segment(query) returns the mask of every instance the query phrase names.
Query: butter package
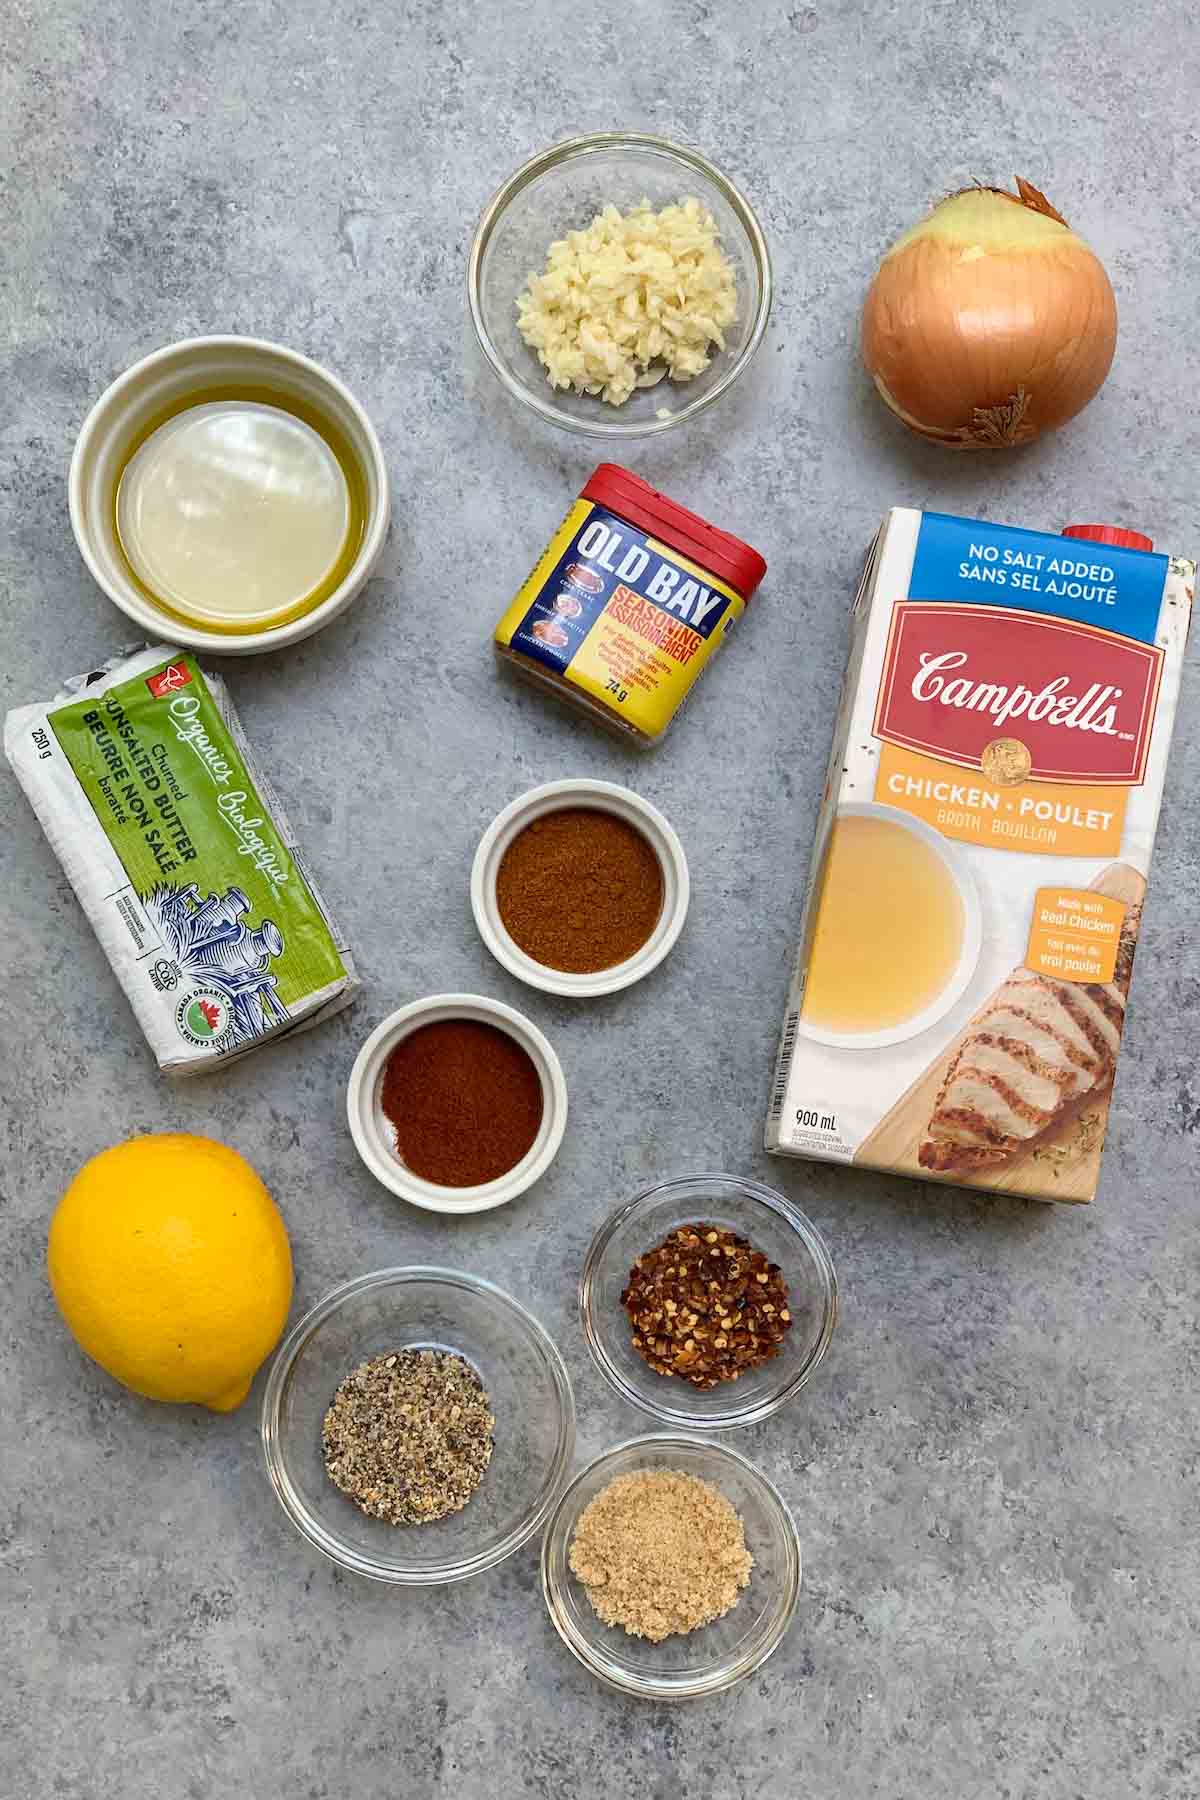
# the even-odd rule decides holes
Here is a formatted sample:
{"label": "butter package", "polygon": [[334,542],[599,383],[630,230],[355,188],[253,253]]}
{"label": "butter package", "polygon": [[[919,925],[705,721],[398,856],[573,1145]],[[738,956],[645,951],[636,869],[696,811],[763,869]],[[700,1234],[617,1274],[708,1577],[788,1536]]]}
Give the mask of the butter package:
{"label": "butter package", "polygon": [[887,516],[873,544],[854,607],[851,649],[814,848],[801,939],[778,1056],[766,1133],[767,1149],[1049,1200],[1089,1202],[1095,1193],[1176,706],[1195,581],[1195,563],[1154,553],[1149,539],[1110,526],[1072,526],[1061,536],[897,508]]}
{"label": "butter package", "polygon": [[6,754],[108,957],[161,1068],[179,1074],[197,1073],[252,1050],[265,1040],[316,1024],[349,1003],[358,985],[349,948],[325,907],[282,809],[254,759],[221,679],[203,673],[191,654],[158,645],[71,680],[51,703],[18,708],[5,718]]}

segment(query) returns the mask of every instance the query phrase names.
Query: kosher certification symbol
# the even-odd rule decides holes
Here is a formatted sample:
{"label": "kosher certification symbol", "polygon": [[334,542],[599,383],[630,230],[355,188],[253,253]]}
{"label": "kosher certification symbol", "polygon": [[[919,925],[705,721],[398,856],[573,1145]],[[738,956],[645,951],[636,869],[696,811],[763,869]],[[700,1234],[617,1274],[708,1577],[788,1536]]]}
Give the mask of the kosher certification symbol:
{"label": "kosher certification symbol", "polygon": [[178,963],[161,956],[150,967],[149,974],[152,985],[160,992],[166,992],[178,985],[181,973]]}
{"label": "kosher certification symbol", "polygon": [[199,987],[181,999],[176,1010],[176,1024],[181,1036],[194,1047],[206,1048],[218,1045],[229,1031],[232,1021],[232,1012],[228,998],[214,987]]}

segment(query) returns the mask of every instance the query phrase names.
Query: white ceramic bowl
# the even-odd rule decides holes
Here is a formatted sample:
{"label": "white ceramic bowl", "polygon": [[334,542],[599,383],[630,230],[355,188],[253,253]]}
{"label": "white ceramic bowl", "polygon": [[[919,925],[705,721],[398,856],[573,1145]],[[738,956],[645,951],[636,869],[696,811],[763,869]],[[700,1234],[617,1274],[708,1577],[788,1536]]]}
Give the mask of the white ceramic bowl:
{"label": "white ceramic bowl", "polygon": [[[489,997],[448,992],[415,1001],[391,1014],[370,1035],[357,1056],[348,1084],[348,1120],[354,1143],[364,1163],[382,1184],[406,1201],[427,1211],[463,1215],[492,1210],[519,1196],[544,1174],[560,1148],[567,1117],[567,1090],[560,1061],[545,1036],[518,1011]],[[393,1049],[406,1036],[423,1026],[449,1019],[474,1020],[503,1029],[528,1053],[540,1077],[544,1109],[537,1137],[524,1158],[509,1171],[490,1182],[474,1187],[446,1187],[420,1178],[398,1160],[393,1132],[380,1104],[384,1067]]]}
{"label": "white ceramic bowl", "polygon": [[[867,1033],[840,1033],[817,1027],[801,1018],[797,1027],[799,1034],[813,1041],[836,1048],[865,1049],[882,1048],[912,1039],[943,1018],[964,994],[975,972],[981,950],[982,928],[980,901],[973,875],[959,847],[929,825],[902,810],[874,802],[856,802],[839,806],[836,817],[856,816],[880,818],[902,827],[929,846],[944,864],[956,886],[963,906],[963,939],[958,962],[946,985],[929,1005],[917,1014],[886,1030]],[[903,956],[903,938],[897,930],[896,953]]]}
{"label": "white ceramic bowl", "polygon": [[[366,584],[382,550],[389,522],[389,485],[381,445],[366,413],[338,378],[308,358],[271,342],[234,336],[211,336],[182,341],[147,356],[114,381],[91,409],[76,443],[69,474],[70,517],[80,552],[94,578],[113,603],[154,640],[225,655],[254,655],[307,638],[346,609]],[[221,384],[253,384],[293,397],[329,415],[342,432],[361,467],[367,490],[367,520],[359,552],[338,589],[309,611],[278,626],[242,633],[207,630],[155,605],[133,579],[117,538],[113,500],[120,473],[132,446],[149,421],[192,390]]]}
{"label": "white ceramic bowl", "polygon": [[[495,818],[479,843],[471,874],[471,901],[477,927],[491,954],[511,973],[539,990],[566,997],[588,998],[616,992],[635,983],[663,961],[679,937],[689,908],[690,880],[687,862],[677,834],[663,814],[631,790],[610,782],[568,778],[546,784],[519,796]],[[663,903],[658,922],[646,943],[630,958],[605,970],[584,974],[555,970],[535,961],[513,940],[502,923],[496,897],[496,876],[504,854],[515,837],[536,819],[567,807],[583,807],[606,811],[634,826],[649,843],[659,860],[663,878]]]}

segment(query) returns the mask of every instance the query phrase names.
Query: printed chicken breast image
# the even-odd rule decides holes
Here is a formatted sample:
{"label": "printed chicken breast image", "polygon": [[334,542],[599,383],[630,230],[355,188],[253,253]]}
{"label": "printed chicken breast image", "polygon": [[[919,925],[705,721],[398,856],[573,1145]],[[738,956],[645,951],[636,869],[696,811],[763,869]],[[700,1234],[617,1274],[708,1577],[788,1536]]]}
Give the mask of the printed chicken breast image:
{"label": "printed chicken breast image", "polygon": [[938,1174],[964,1175],[1002,1165],[1053,1129],[1084,1102],[1106,1091],[1113,1082],[1142,907],[1130,904],[1122,923],[1113,981],[1101,984],[1068,982],[1019,966],[995,991],[971,1023],[948,1066],[917,1154],[921,1167]]}

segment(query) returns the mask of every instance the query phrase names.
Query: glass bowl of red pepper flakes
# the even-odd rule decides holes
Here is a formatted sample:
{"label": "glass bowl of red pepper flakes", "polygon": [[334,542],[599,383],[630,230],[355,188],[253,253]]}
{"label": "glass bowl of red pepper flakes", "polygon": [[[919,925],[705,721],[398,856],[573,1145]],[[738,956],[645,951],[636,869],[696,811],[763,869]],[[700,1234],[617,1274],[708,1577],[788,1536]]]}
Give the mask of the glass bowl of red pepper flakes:
{"label": "glass bowl of red pepper flakes", "polygon": [[[694,1430],[721,1430],[759,1422],[777,1412],[807,1384],[826,1353],[838,1315],[837,1279],[828,1249],[812,1221],[785,1196],[753,1180],[724,1174],[701,1174],[654,1185],[617,1210],[593,1238],[581,1275],[579,1299],[584,1339],[601,1374],[623,1399],[665,1423]],[[708,1263],[723,1256],[717,1280]]]}

